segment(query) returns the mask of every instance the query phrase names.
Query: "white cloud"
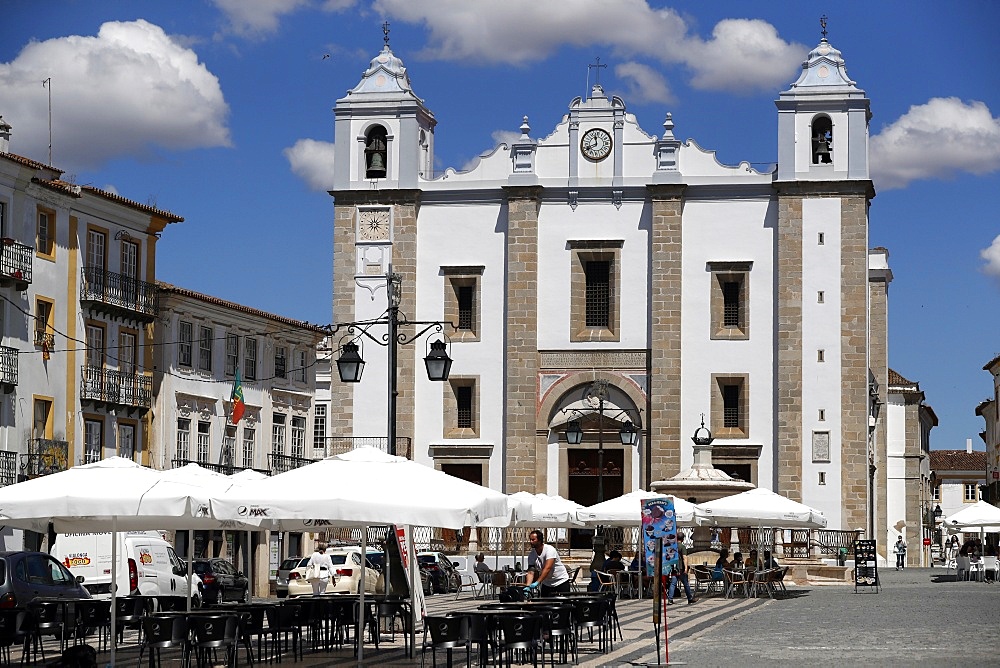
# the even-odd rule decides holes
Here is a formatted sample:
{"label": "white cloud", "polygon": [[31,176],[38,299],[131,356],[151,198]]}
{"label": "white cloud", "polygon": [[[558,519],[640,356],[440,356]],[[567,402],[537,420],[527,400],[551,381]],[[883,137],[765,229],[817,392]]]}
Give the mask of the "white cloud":
{"label": "white cloud", "polygon": [[988,107],[981,101],[963,102],[957,98],[931,98],[926,104],[913,106],[904,115],[870,139],[871,174],[877,188],[885,190],[904,187],[914,180],[952,178],[961,173],[984,174],[1000,170],[1000,119],[993,117]]}
{"label": "white cloud", "polygon": [[48,140],[47,92],[40,81],[52,77],[53,162],[63,169],[94,168],[113,158],[147,155],[154,147],[177,150],[230,145],[230,135],[226,122],[229,111],[217,78],[199,61],[195,53],[172,40],[161,28],[142,20],[131,22],[109,22],[102,25],[97,36],[71,36],[28,44],[11,63],[0,63],[0,90],[4,91],[4,117],[13,127],[10,151],[37,160],[46,160]]}
{"label": "white cloud", "polygon": [[986,262],[982,270],[987,274],[1000,277],[1000,236],[996,236],[989,247],[980,251],[980,257]]}
{"label": "white cloud", "polygon": [[214,0],[215,6],[225,14],[229,22],[229,31],[245,37],[259,37],[275,32],[278,28],[281,17],[303,8],[310,8],[318,5],[325,12],[339,11],[354,5],[355,0],[328,0],[318,3],[314,0]]}
{"label": "white cloud", "polygon": [[689,26],[675,10],[669,8],[653,9],[646,0],[566,0],[554,4],[532,0],[507,0],[502,3],[470,2],[466,0],[375,0],[375,10],[404,22],[424,25],[430,33],[427,45],[420,55],[431,59],[520,65],[544,59],[562,47],[608,47],[617,59],[651,58],[664,65],[680,65],[690,70],[694,87],[742,92],[757,88],[768,90],[790,82],[807,51],[806,47],[782,40],[773,26],[762,20],[729,19],[718,22],[708,42],[689,32]]}
{"label": "white cloud", "polygon": [[328,191],[333,188],[334,143],[308,139],[300,139],[291,147],[284,149],[283,153],[290,164],[292,171],[307,184],[310,189],[316,191]]}
{"label": "white cloud", "polygon": [[675,99],[665,79],[654,69],[646,65],[635,62],[627,62],[615,67],[615,73],[618,78],[625,82],[626,88],[625,96],[628,100],[640,103],[649,102],[674,103]]}

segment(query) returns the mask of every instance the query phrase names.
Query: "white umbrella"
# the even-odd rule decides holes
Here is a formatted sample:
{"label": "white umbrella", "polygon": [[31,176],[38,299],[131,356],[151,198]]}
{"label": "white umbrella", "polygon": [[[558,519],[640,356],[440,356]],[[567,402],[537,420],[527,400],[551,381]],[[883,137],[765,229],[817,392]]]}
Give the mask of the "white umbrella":
{"label": "white umbrella", "polygon": [[235,486],[211,498],[211,512],[216,519],[241,521],[288,530],[295,528],[315,529],[318,525],[363,527],[374,524],[401,524],[459,529],[468,526],[476,526],[485,519],[508,514],[506,495],[499,492],[449,475],[405,458],[389,455],[375,448],[363,447],[264,479]]}
{"label": "white umbrella", "polygon": [[558,528],[583,526],[577,518],[577,512],[584,506],[557,495],[535,494],[528,492],[517,492],[508,496],[509,512],[504,516],[483,521],[478,526],[489,527],[529,526],[535,528]]}
{"label": "white umbrella", "polygon": [[719,526],[756,525],[781,528],[826,528],[827,520],[820,511],[792,500],[764,488],[756,488],[738,494],[699,504],[707,522]]}
{"label": "white umbrella", "polygon": [[[609,500],[581,509],[577,512],[577,518],[587,526],[640,526],[642,517],[642,501],[652,498],[666,498],[673,495],[665,495],[643,490],[637,490]],[[676,518],[678,526],[696,526],[701,523],[702,516],[700,507],[681,498],[673,497]]]}
{"label": "white umbrella", "polygon": [[981,500],[974,504],[959,511],[945,518],[942,522],[946,528],[964,530],[970,532],[980,533],[982,529],[1000,527],[1000,508]]}

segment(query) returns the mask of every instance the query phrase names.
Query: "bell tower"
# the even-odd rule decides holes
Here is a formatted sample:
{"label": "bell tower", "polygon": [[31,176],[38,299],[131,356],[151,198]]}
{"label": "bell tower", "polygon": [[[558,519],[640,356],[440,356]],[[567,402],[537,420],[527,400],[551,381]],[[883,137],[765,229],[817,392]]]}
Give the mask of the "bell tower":
{"label": "bell tower", "polygon": [[865,93],[847,75],[841,52],[832,46],[827,39],[824,19],[821,41],[808,55],[798,79],[789,89],[781,93],[776,103],[778,110],[778,181],[811,180],[868,180],[868,125],[871,115],[870,102]]}
{"label": "bell tower", "polygon": [[434,116],[413,92],[407,72],[401,60],[389,49],[388,24],[383,24],[385,46],[371,61],[360,82],[335,104],[335,128],[334,191],[378,189],[382,190],[417,189],[419,177],[430,178],[433,164],[433,135],[436,122]]}

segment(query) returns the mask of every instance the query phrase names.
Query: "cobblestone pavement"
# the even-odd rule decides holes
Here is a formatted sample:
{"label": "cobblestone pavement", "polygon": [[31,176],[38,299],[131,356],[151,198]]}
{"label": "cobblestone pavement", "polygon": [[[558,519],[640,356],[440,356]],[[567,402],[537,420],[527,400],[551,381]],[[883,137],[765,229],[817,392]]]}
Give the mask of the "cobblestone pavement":
{"label": "cobblestone pavement", "polygon": [[[881,571],[882,590],[855,594],[853,587],[837,585],[802,587],[790,585],[787,598],[723,599],[719,595],[701,596],[695,605],[686,605],[681,597],[676,605],[668,606],[669,657],[672,665],[736,667],[766,665],[904,666],[944,662],[947,666],[992,665],[1000,645],[1000,584],[957,582],[941,568]],[[603,655],[588,643],[582,643],[579,666],[640,666],[666,662],[665,652],[657,655],[650,600],[620,600],[617,607],[624,641],[616,638],[613,651]],[[378,651],[366,645],[364,666],[419,666],[421,657],[406,659],[399,634],[393,642],[387,633]],[[357,665],[351,650],[305,652],[304,660],[293,664],[304,668]],[[473,608],[480,603],[465,593],[458,601],[454,595],[438,595],[428,598],[428,614]],[[132,632],[119,652],[118,666],[136,666],[136,638]],[[163,665],[179,666],[175,651],[164,655]],[[51,659],[59,653],[50,639],[46,655]],[[456,666],[465,663],[460,651],[455,658]],[[99,665],[107,663],[108,653],[101,654]],[[20,652],[15,649],[13,658],[17,662]],[[437,654],[443,666],[444,654]]]}

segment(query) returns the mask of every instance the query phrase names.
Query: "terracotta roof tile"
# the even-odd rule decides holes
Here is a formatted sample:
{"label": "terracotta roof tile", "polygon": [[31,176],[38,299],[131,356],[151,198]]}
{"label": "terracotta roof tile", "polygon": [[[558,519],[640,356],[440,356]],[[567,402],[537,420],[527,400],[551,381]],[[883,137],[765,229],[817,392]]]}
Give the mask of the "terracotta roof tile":
{"label": "terracotta roof tile", "polygon": [[169,222],[183,222],[184,218],[168,211],[158,209],[155,207],[139,203],[121,196],[114,193],[90,186],[82,186],[82,189],[87,192],[146,213],[164,218]]}
{"label": "terracotta roof tile", "polygon": [[991,367],[997,364],[1000,360],[1000,355],[998,355],[992,359],[983,366],[983,370],[989,371]]}
{"label": "terracotta roof tile", "polygon": [[0,152],[0,156],[7,159],[22,165],[36,169],[41,169],[50,170],[58,174],[62,174],[63,170],[44,164],[16,154]]}
{"label": "terracotta roof tile", "polygon": [[986,451],[974,451],[970,453],[964,450],[930,450],[930,468],[935,471],[986,471]]}
{"label": "terracotta roof tile", "polygon": [[161,291],[180,295],[240,312],[262,317],[295,327],[299,327],[318,334],[327,335],[328,331],[318,325],[285,317],[204,294],[157,280],[156,284]]}

